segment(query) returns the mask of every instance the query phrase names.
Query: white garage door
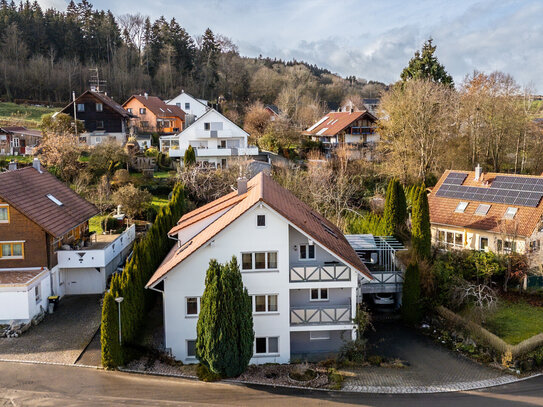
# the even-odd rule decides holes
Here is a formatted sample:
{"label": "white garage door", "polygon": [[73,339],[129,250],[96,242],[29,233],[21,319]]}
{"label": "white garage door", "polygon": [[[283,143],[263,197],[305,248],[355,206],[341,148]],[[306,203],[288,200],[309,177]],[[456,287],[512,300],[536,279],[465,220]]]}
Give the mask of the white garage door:
{"label": "white garage door", "polygon": [[99,294],[104,292],[105,288],[105,271],[98,272],[94,267],[89,269],[63,269],[64,279],[65,295],[90,294]]}

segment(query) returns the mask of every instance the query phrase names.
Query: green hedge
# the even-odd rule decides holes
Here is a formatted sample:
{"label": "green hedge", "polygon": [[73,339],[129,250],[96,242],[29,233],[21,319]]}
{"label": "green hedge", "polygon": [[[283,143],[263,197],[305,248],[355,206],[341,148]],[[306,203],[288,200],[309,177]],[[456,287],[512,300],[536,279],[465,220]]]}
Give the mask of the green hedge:
{"label": "green hedge", "polygon": [[[158,215],[150,229],[144,237],[135,243],[131,260],[126,264],[121,274],[114,275],[111,282],[110,292],[106,293],[103,306],[101,331],[102,339],[102,363],[104,367],[114,368],[123,363],[124,359],[123,346],[131,344],[136,342],[144,322],[146,315],[154,300],[155,292],[150,290],[146,290],[145,286],[164,258],[172,248],[174,241],[167,236],[168,231],[172,228],[187,209],[187,203],[183,187],[178,183],[174,188],[169,204],[161,208]],[[111,306],[111,300],[117,297],[123,297],[124,299],[121,305],[121,326],[123,347],[119,348],[110,341],[118,341],[118,319],[113,317],[112,313],[118,312],[116,308]]]}

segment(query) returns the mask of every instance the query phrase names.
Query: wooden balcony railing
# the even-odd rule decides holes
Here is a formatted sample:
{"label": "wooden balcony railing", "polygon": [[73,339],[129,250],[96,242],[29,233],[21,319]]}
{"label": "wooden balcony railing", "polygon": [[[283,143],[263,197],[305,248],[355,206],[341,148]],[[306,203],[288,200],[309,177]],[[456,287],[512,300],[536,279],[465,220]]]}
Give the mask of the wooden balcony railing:
{"label": "wooden balcony railing", "polygon": [[343,265],[335,265],[333,266],[297,266],[290,268],[290,282],[294,283],[299,282],[309,282],[332,281],[351,281],[351,271],[350,267]]}
{"label": "wooden balcony railing", "polygon": [[300,325],[319,325],[342,324],[348,324],[352,323],[351,316],[351,305],[341,305],[339,306],[307,307],[292,307],[290,311],[290,322],[291,326]]}

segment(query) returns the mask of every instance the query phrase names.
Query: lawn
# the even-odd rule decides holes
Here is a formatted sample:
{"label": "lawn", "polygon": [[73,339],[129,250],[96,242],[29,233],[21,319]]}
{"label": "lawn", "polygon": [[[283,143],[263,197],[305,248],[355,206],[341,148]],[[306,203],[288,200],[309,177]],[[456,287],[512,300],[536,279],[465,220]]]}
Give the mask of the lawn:
{"label": "lawn", "polygon": [[42,115],[54,112],[60,110],[57,108],[51,108],[42,106],[22,105],[14,104],[16,103],[0,102],[0,124],[5,125],[10,125],[14,126],[21,125],[30,128],[38,128]]}
{"label": "lawn", "polygon": [[101,225],[101,220],[106,216],[104,215],[97,215],[95,216],[89,220],[89,231],[92,233],[96,232],[95,233],[99,234],[103,233],[103,231]]}
{"label": "lawn", "polygon": [[543,332],[543,307],[536,307],[524,302],[517,302],[501,301],[496,311],[486,318],[485,328],[492,332],[511,345],[515,345],[532,336]]}
{"label": "lawn", "polygon": [[156,207],[157,211],[158,210],[163,206],[168,205],[169,201],[167,195],[166,197],[158,196],[153,196],[151,204]]}

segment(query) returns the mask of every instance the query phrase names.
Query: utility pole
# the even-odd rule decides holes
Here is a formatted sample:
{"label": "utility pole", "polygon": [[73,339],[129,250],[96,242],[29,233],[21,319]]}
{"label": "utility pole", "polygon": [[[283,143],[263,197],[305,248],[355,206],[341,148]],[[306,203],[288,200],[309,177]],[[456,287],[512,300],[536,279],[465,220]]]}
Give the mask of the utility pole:
{"label": "utility pole", "polygon": [[78,136],[77,121],[77,113],[76,98],[75,91],[72,92],[74,111],[74,123],[76,140],[78,140]]}

